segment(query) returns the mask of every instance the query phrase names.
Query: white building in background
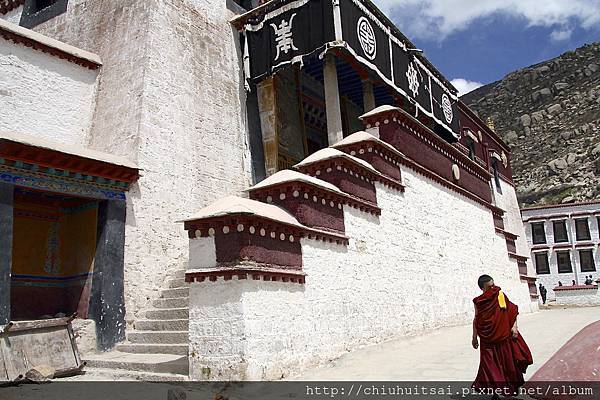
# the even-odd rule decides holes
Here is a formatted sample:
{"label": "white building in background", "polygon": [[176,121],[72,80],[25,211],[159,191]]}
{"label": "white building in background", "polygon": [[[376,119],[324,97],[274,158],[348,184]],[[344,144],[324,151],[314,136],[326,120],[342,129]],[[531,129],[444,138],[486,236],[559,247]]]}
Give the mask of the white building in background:
{"label": "white building in background", "polygon": [[535,266],[539,283],[543,284],[548,291],[548,299],[555,299],[554,288],[559,285],[559,281],[564,285],[584,285],[587,276],[592,275],[594,281],[600,277],[597,270],[600,263],[600,201],[582,203],[526,208],[522,210],[522,216],[527,239],[531,249],[531,258]]}

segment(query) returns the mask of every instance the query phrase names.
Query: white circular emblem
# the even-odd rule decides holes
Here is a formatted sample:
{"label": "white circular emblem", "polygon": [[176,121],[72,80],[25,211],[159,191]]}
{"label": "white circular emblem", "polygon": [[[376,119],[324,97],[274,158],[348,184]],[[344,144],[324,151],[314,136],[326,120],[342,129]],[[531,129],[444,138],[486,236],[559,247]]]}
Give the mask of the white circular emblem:
{"label": "white circular emblem", "polygon": [[375,59],[376,55],[376,40],[375,36],[374,31],[370,23],[365,16],[359,18],[357,25],[357,33],[359,41],[364,52],[367,58],[371,60]]}
{"label": "white circular emblem", "polygon": [[444,115],[445,118],[448,124],[452,123],[453,117],[453,112],[451,103],[449,98],[447,94],[443,94],[442,97],[441,102]]}

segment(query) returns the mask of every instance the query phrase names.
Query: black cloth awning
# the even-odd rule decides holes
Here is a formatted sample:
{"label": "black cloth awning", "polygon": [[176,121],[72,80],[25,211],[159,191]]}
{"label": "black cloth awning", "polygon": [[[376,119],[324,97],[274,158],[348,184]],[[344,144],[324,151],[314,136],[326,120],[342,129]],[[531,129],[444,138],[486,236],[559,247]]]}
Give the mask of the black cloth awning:
{"label": "black cloth awning", "polygon": [[331,47],[344,48],[359,62],[375,73],[380,79],[414,104],[419,111],[427,115],[457,138],[459,137],[458,112],[456,90],[447,81],[431,68],[431,64],[410,47],[412,46],[369,0],[274,0],[257,9],[243,15],[234,21],[244,35],[244,57],[246,80],[257,82],[274,73],[277,69],[293,63],[302,64],[308,56],[322,55]]}

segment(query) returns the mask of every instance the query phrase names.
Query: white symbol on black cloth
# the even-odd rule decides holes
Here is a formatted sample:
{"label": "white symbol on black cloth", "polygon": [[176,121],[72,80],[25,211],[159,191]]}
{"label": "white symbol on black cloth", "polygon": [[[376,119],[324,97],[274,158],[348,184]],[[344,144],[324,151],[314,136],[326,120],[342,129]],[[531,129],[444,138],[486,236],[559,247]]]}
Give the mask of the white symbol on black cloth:
{"label": "white symbol on black cloth", "polygon": [[373,28],[367,19],[363,16],[358,20],[357,27],[357,34],[362,48],[364,52],[368,59],[375,60],[377,47],[376,46],[376,40]]}
{"label": "white symbol on black cloth", "polygon": [[452,124],[451,123],[453,119],[453,112],[451,103],[449,97],[445,94],[443,94],[441,100],[442,108],[444,115],[445,118],[448,124]]}
{"label": "white symbol on black cloth", "polygon": [[292,32],[292,26],[293,20],[297,13],[293,13],[288,23],[284,18],[278,28],[274,23],[269,25],[274,29],[276,45],[277,54],[274,60],[278,60],[282,52],[286,54],[291,50],[298,50],[298,48],[294,45],[293,41]]}
{"label": "white symbol on black cloth", "polygon": [[417,71],[412,62],[408,64],[408,68],[406,74],[410,91],[413,93],[413,97],[416,98],[418,94],[419,88],[419,82],[417,74]]}

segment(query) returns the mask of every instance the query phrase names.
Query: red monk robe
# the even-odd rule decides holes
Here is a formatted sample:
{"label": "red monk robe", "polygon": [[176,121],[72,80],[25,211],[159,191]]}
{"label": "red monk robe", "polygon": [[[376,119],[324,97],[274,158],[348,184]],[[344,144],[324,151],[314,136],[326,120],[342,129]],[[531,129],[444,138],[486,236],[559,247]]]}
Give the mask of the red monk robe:
{"label": "red monk robe", "polygon": [[521,335],[515,331],[515,336],[511,330],[515,324],[518,313],[518,306],[509,301],[498,286],[491,286],[481,295],[473,299],[476,312],[474,323],[474,328],[481,341],[480,350],[480,363],[477,376],[473,384],[474,388],[506,388],[512,392],[517,392],[519,387],[523,385],[524,381],[523,375],[528,365],[533,363],[531,352]]}

